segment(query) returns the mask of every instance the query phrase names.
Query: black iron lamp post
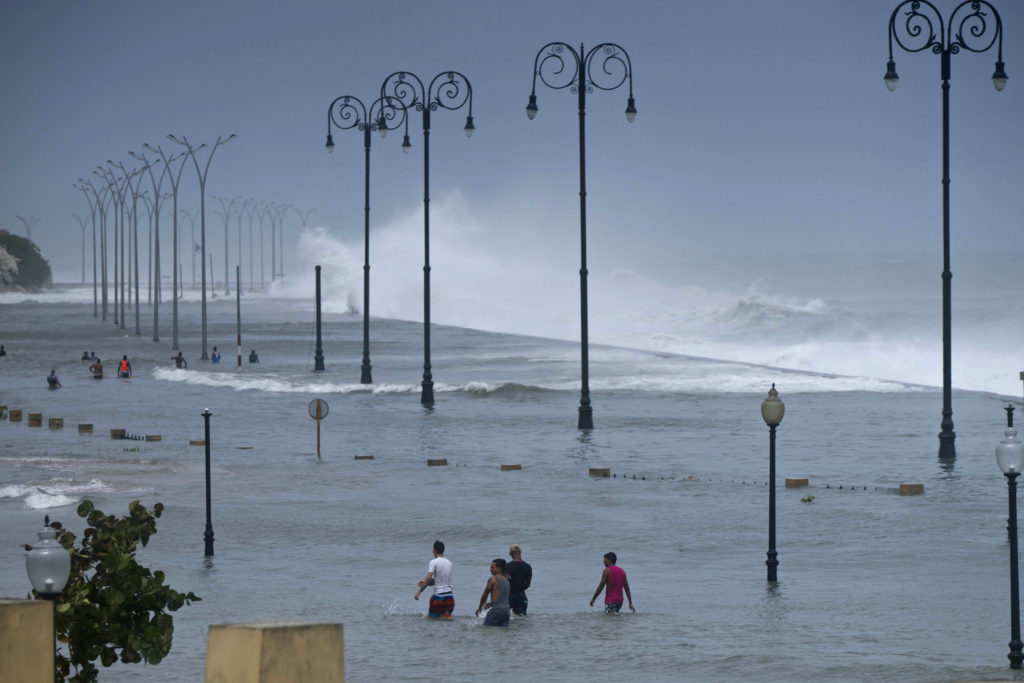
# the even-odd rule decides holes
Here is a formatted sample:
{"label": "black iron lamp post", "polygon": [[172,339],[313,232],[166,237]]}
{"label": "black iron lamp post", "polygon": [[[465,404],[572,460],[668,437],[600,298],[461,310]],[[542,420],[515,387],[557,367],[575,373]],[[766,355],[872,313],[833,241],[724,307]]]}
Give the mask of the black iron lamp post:
{"label": "black iron lamp post", "polygon": [[[93,261],[93,283],[94,317],[99,317],[98,300],[97,275],[96,213],[100,208],[99,195],[89,181],[78,178],[78,184],[73,184],[72,186],[82,192],[89,203],[92,223]],[[96,196],[96,202],[93,201],[93,196]]]}
{"label": "black iron lamp post", "polygon": [[1016,430],[1011,426],[1005,430],[1005,437],[996,448],[996,455],[998,466],[1007,478],[1009,498],[1009,523],[1010,563],[1011,639],[1009,643],[1010,651],[1007,655],[1012,669],[1020,669],[1024,658],[1022,641],[1020,635],[1018,564],[1016,494],[1016,480],[1024,468],[1024,443],[1017,439]]}
{"label": "black iron lamp post", "polygon": [[321,290],[321,265],[315,265],[315,293],[316,343],[314,361],[314,372],[320,372],[325,370],[323,349],[322,342]]}
{"label": "black iron lamp post", "polygon": [[[424,366],[421,395],[421,405],[434,406],[434,396],[430,357],[430,272],[429,249],[429,149],[430,113],[439,109],[457,110],[467,105],[468,113],[463,131],[470,138],[475,130],[472,113],[472,86],[463,74],[453,71],[444,71],[435,76],[426,88],[418,77],[408,71],[399,71],[388,76],[381,85],[381,97],[390,96],[399,101],[406,111],[412,110],[421,111],[424,143]],[[407,134],[402,145],[403,151],[408,152],[410,146]]]}
{"label": "black iron lamp post", "polygon": [[[580,192],[580,224],[581,264],[580,271],[582,384],[578,421],[578,429],[593,429],[593,420],[589,386],[589,346],[588,337],[586,215],[585,118],[586,94],[595,90],[614,90],[628,81],[629,94],[625,114],[628,122],[633,123],[637,114],[632,88],[632,70],[629,55],[621,46],[613,43],[602,43],[586,51],[581,43],[578,53],[569,43],[553,42],[544,46],[536,55],[531,92],[526,110],[529,119],[534,119],[538,113],[536,90],[537,79],[552,89],[569,89],[578,96]],[[599,66],[596,75],[593,68],[595,60]]]}
{"label": "black iron lamp post", "polygon": [[895,90],[899,80],[893,58],[893,42],[907,52],[929,51],[941,56],[940,75],[942,83],[942,129],[943,259],[942,285],[943,307],[943,403],[939,455],[940,459],[955,459],[955,437],[951,404],[951,299],[949,177],[949,88],[951,56],[963,50],[979,53],[987,51],[998,42],[993,84],[997,92],[1004,89],[1007,79],[1002,58],[1002,26],[1000,16],[994,7],[984,0],[965,0],[954,8],[947,25],[938,10],[927,0],[904,0],[893,11],[889,24],[889,57],[884,81],[890,91]]}
{"label": "black iron lamp post", "polygon": [[206,501],[206,524],[204,534],[204,541],[205,547],[204,556],[209,557],[214,556],[214,533],[212,525],[212,519],[211,510],[212,506],[211,491],[211,454],[210,431],[210,418],[212,414],[208,408],[203,410],[204,426],[205,467]]}
{"label": "black iron lamp post", "polygon": [[353,96],[341,96],[332,101],[328,110],[326,151],[333,152],[332,124],[340,129],[357,129],[363,132],[364,146],[364,243],[363,354],[361,369],[361,384],[371,384],[372,380],[369,347],[370,231],[370,156],[372,132],[377,131],[383,139],[389,130],[404,125],[403,151],[408,152],[411,147],[408,136],[408,118],[404,104],[396,98],[385,96],[380,97],[371,104],[368,110],[361,100]]}
{"label": "black iron lamp post", "polygon": [[197,173],[200,188],[201,208],[201,263],[205,265],[202,269],[201,315],[202,341],[202,347],[201,360],[208,360],[207,349],[207,307],[206,284],[206,273],[205,194],[206,181],[211,162],[217,148],[235,139],[237,135],[233,133],[225,137],[218,136],[210,151],[205,166],[202,171],[195,153],[205,147],[205,142],[197,147],[193,147],[185,136],[179,138],[169,134],[167,138],[186,147],[187,155],[191,157]]}
{"label": "black iron lamp post", "polygon": [[772,582],[777,581],[777,570],[778,564],[776,546],[775,499],[775,450],[776,428],[782,421],[785,411],[784,403],[778,398],[778,394],[773,383],[767,398],[761,403],[761,414],[770,431],[770,468],[769,491],[769,546],[766,563],[767,569],[767,581]]}

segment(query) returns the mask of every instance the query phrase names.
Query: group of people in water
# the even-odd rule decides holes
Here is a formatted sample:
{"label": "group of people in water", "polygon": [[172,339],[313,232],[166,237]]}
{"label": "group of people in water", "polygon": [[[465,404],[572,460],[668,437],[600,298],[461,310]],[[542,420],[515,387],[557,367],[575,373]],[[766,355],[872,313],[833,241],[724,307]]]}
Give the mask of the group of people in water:
{"label": "group of people in water", "polygon": [[[102,360],[96,356],[95,352],[83,351],[82,361],[92,361],[88,368],[93,379],[103,379],[103,369]],[[124,379],[128,379],[134,376],[131,363],[125,353],[117,366],[117,377]],[[61,383],[53,367],[47,379],[49,389],[57,389],[62,387]],[[187,369],[188,363],[180,350],[177,355],[171,357],[177,369]],[[254,348],[249,355],[249,363],[259,363],[259,359]],[[216,347],[214,347],[212,358],[213,363],[219,363],[221,356]],[[6,350],[0,344],[0,356],[6,355]]]}
{"label": "group of people in water", "polygon": [[[528,605],[526,593],[532,582],[532,567],[522,559],[522,552],[519,544],[512,544],[509,550],[510,562],[500,557],[492,560],[489,568],[490,574],[475,612],[476,617],[486,608],[484,626],[508,626],[512,613],[519,617],[526,617]],[[414,599],[418,600],[423,590],[429,586],[433,586],[433,593],[429,599],[428,616],[435,619],[451,619],[455,604],[452,588],[452,562],[444,557],[445,545],[440,540],[433,543],[433,558],[428,565],[428,571],[424,579],[418,582]],[[624,570],[617,566],[617,556],[613,551],[603,555],[604,568],[599,585],[590,601],[591,607],[601,593],[605,593],[604,605],[606,614],[616,614],[622,609],[624,595],[631,610],[635,612],[628,581]]]}

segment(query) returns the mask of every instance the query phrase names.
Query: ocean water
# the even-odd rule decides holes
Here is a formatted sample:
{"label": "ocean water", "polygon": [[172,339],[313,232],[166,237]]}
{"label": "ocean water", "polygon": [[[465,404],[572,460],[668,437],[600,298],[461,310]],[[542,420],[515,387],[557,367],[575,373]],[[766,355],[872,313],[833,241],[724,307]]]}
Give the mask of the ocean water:
{"label": "ocean water", "polygon": [[[481,679],[511,671],[522,678],[580,681],[602,676],[640,680],[1008,680],[1009,578],[1005,483],[993,456],[1005,424],[1004,404],[1018,400],[1019,343],[994,360],[995,339],[1019,330],[1019,297],[966,287],[956,310],[971,323],[953,353],[962,378],[953,394],[958,460],[937,461],[940,404],[932,293],[882,284],[873,291],[790,293],[708,287],[664,286],[624,272],[594,287],[591,380],[595,429],[584,434],[575,428],[579,394],[579,347],[572,341],[574,318],[557,299],[498,318],[472,280],[439,286],[432,341],[436,407],[421,407],[422,324],[415,322],[417,301],[383,278],[370,332],[374,385],[358,384],[362,334],[357,271],[339,242],[325,271],[328,305],[324,333],[327,372],[313,374],[312,281],[300,274],[262,295],[245,294],[242,305],[244,354],[255,347],[262,363],[235,368],[234,297],[210,301],[210,340],[225,356],[219,366],[200,360],[197,293],[186,291],[181,307],[181,344],[190,369],[173,369],[169,303],[161,307],[161,341],[155,344],[147,306],[141,338],[92,317],[92,289],[66,288],[38,296],[0,295],[0,340],[9,352],[0,362],[0,404],[66,420],[60,432],[0,420],[0,595],[21,597],[29,591],[20,544],[32,541],[45,513],[78,530],[75,505],[86,496],[107,513],[125,513],[129,500],[166,504],[156,535],[139,555],[144,564],[166,571],[168,584],[204,599],[176,613],[173,652],[158,667],[114,666],[102,681],[201,681],[208,624],[278,619],[345,623],[346,675],[351,681]],[[485,629],[473,614],[493,558],[502,556],[516,542],[535,570],[528,617],[504,629]],[[787,407],[777,440],[779,583],[767,584],[768,433],[758,408],[773,381]],[[426,620],[426,602],[411,599],[437,538],[445,542],[454,567],[455,619],[441,624]],[[638,612],[609,617],[588,604],[610,549],[628,574]],[[204,451],[187,443],[203,437],[202,409],[210,408],[215,558],[204,558]],[[319,396],[331,405],[321,427],[322,459],[306,404]],[[109,378],[94,382],[79,357],[87,349],[105,359]],[[160,442],[110,440],[109,428],[163,436]],[[113,378],[114,360],[128,353],[136,375],[128,382]],[[315,254],[329,235],[309,233],[299,252]],[[922,483],[924,496],[899,496],[899,483]],[[53,366],[65,387],[50,393],[43,378]],[[648,302],[632,309],[611,306],[616,296]],[[784,489],[782,480],[808,477],[809,488]],[[588,477],[590,467],[610,467],[614,478]],[[426,467],[427,458],[448,458],[448,467]],[[93,423],[93,435],[78,435],[77,423]],[[522,471],[502,472],[501,464],[522,464]]]}

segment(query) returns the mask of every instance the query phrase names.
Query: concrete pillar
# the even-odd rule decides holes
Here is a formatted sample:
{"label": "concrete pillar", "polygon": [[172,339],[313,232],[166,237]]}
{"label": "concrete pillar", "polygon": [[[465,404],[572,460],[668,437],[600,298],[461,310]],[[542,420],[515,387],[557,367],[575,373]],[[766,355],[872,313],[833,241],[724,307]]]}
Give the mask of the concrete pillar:
{"label": "concrete pillar", "polygon": [[342,624],[270,622],[265,623],[210,625],[209,630],[204,683],[344,683],[344,649]]}
{"label": "concrete pillar", "polygon": [[55,662],[54,604],[48,601],[0,598],[0,681],[46,682],[54,680]]}

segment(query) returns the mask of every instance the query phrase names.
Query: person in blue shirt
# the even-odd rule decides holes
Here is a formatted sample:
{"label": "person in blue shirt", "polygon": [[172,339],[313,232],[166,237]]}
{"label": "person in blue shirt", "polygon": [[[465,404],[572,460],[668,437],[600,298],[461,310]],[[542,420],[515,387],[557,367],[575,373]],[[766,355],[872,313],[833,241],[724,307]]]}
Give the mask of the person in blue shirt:
{"label": "person in blue shirt", "polygon": [[213,363],[219,363],[221,359],[221,355],[214,345],[212,354],[211,359]]}

